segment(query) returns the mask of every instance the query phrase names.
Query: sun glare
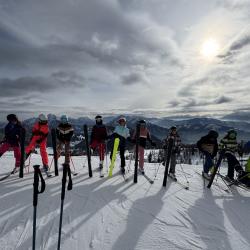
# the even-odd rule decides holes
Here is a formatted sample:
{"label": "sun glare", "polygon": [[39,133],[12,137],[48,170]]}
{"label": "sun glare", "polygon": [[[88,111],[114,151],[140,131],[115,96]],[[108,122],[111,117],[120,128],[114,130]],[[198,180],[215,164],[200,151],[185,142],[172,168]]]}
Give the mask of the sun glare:
{"label": "sun glare", "polygon": [[217,56],[219,52],[219,46],[218,42],[214,39],[211,38],[207,40],[203,43],[201,50],[201,55],[205,58],[209,60],[210,60]]}

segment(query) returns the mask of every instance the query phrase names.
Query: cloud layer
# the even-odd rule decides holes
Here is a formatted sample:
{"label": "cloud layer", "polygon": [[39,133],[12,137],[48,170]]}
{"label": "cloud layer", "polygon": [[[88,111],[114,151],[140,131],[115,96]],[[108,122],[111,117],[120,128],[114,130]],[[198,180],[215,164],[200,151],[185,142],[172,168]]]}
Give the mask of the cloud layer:
{"label": "cloud layer", "polygon": [[[0,80],[1,114],[4,115],[10,111],[22,113],[24,117],[32,113],[45,112],[59,113],[64,112],[73,115],[89,112],[105,113],[116,112],[154,113],[158,115],[190,114],[195,115],[205,114],[216,115],[238,110],[247,106],[249,96],[250,36],[249,23],[250,1],[225,1],[219,0],[204,1],[192,0],[188,2],[184,0],[171,1],[161,0],[93,0],[89,1],[79,0],[24,0],[0,1]],[[198,53],[202,44],[208,37],[213,37],[220,42],[220,53],[213,62],[208,62]]]}

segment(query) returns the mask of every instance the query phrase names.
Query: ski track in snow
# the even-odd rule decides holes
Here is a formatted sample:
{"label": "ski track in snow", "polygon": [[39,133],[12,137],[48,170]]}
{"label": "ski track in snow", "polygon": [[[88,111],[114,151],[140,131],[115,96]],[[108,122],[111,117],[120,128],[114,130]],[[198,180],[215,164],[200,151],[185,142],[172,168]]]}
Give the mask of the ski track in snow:
{"label": "ski track in snow", "polygon": [[[184,175],[189,179],[189,191],[185,189],[173,181],[169,180],[165,189],[162,186],[164,167],[161,165],[155,178],[156,168],[160,165],[145,163],[146,174],[155,181],[152,185],[142,176],[138,175],[138,184],[133,184],[133,160],[127,175],[129,179],[126,183],[119,173],[119,158],[117,161],[112,179],[107,177],[107,166],[104,167],[105,178],[100,178],[98,168],[98,157],[92,157],[93,178],[89,178],[86,157],[73,157],[74,164],[78,175],[72,176],[73,182],[73,191],[66,191],[64,206],[64,211],[61,244],[61,249],[68,250],[88,249],[107,250],[160,250],[165,249],[186,250],[205,249],[250,250],[250,193],[237,187],[233,187],[229,193],[224,191],[227,187],[219,177],[209,191],[204,185],[204,181],[195,171],[201,171],[201,166],[182,165],[186,173],[182,174],[181,168],[177,165],[177,177],[180,182],[186,185],[187,181]],[[23,179],[19,179],[16,173],[0,183],[0,250],[6,250],[14,249],[27,250],[32,249],[33,209],[32,205],[33,191],[33,170],[31,166],[29,170],[25,169]],[[44,193],[39,195],[37,211],[37,228],[36,249],[56,250],[57,246],[60,206],[62,168],[59,164],[59,177],[48,178],[44,176],[46,183],[46,189]],[[0,158],[0,175],[2,176],[13,168],[14,160],[8,155]],[[32,155],[31,163],[36,164],[41,162],[39,155]],[[61,158],[58,163],[62,163]]]}

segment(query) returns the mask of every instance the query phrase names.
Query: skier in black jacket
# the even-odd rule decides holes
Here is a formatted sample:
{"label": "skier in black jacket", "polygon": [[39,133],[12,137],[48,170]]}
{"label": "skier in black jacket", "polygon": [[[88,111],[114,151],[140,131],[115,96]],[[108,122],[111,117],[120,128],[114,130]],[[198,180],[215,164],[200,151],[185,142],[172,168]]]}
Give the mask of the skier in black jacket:
{"label": "skier in black jacket", "polygon": [[213,158],[217,155],[218,149],[218,141],[217,143],[218,134],[215,130],[211,130],[206,136],[201,137],[201,139],[197,142],[197,146],[200,151],[205,155],[205,161],[202,174],[204,178],[209,179],[210,179],[210,175],[208,174],[209,170],[213,168]]}

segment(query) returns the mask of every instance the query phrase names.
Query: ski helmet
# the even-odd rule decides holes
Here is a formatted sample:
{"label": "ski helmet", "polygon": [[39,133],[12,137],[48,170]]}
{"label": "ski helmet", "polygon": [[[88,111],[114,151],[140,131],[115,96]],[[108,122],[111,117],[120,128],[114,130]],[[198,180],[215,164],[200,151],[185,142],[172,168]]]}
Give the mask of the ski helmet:
{"label": "ski helmet", "polygon": [[126,122],[126,118],[124,117],[120,117],[118,120],[119,125],[121,122],[127,123]]}
{"label": "ski helmet", "polygon": [[61,123],[63,124],[67,124],[68,123],[68,119],[67,115],[62,115],[60,119]]}
{"label": "ski helmet", "polygon": [[14,114],[8,114],[10,115],[6,115],[8,116],[6,117],[9,122],[14,121],[18,121],[18,119],[16,115]]}
{"label": "ski helmet", "polygon": [[43,114],[41,114],[38,116],[39,122],[44,123],[48,121],[47,117]]}
{"label": "ski helmet", "polygon": [[143,118],[141,121],[140,119],[138,123],[142,124],[140,125],[146,124],[146,122]]}
{"label": "ski helmet", "polygon": [[214,138],[218,138],[218,132],[214,130],[210,130],[208,134],[210,134],[208,135]]}
{"label": "ski helmet", "polygon": [[237,134],[236,130],[232,129],[230,129],[230,131],[229,129],[227,133],[229,137],[233,139],[234,138],[236,138]]}

